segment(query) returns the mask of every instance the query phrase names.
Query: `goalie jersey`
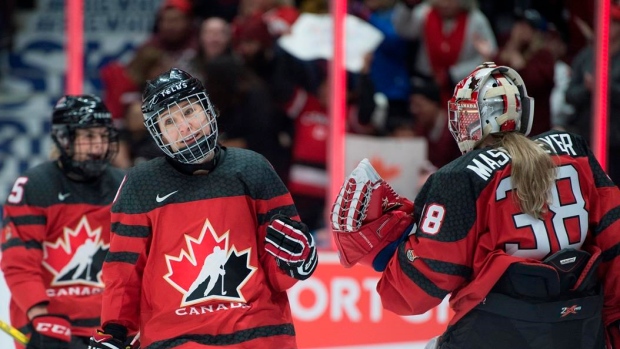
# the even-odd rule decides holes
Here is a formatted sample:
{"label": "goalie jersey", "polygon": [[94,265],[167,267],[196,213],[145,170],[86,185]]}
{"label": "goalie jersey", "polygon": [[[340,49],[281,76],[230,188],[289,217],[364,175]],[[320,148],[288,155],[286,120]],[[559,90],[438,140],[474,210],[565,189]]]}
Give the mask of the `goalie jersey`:
{"label": "goalie jersey", "polygon": [[230,348],[297,348],[292,317],[286,292],[296,281],[278,267],[274,258],[265,251],[264,241],[270,218],[277,212],[298,219],[296,210],[288,191],[271,166],[263,157],[249,150],[233,148],[221,148],[217,166],[206,175],[186,175],[176,170],[166,158],[157,158],[133,168],[124,180],[112,209],[112,234],[110,250],[103,267],[103,276],[106,283],[102,321],[124,325],[132,333],[140,331],[141,348],[196,348],[218,346]]}
{"label": "goalie jersey", "polygon": [[69,180],[55,162],[50,161],[28,170],[16,180],[4,207],[3,229],[0,240],[2,244],[2,269],[11,294],[10,308],[11,324],[24,333],[30,333],[26,312],[35,305],[48,302],[48,312],[67,315],[71,320],[73,335],[89,337],[100,325],[101,296],[104,284],[101,278],[101,268],[109,246],[110,222],[110,206],[123,177],[123,171],[109,166],[101,177],[91,182],[80,182]]}
{"label": "goalie jersey", "polygon": [[620,242],[620,192],[600,167],[582,139],[574,135],[552,131],[534,138],[550,146],[557,169],[556,183],[551,191],[552,202],[541,220],[522,213],[513,195],[511,180],[511,157],[500,149],[478,149],[461,156],[432,175],[415,198],[414,230],[407,240],[400,244],[382,276],[377,287],[385,308],[401,315],[422,314],[440,303],[446,296],[450,295],[450,304],[455,313],[450,323],[454,324],[483,300],[511,264],[522,261],[537,263],[565,248],[583,249],[593,245],[602,250],[602,262],[598,269],[599,278],[604,280],[605,305],[603,317],[606,326],[620,319],[620,258],[618,258]]}

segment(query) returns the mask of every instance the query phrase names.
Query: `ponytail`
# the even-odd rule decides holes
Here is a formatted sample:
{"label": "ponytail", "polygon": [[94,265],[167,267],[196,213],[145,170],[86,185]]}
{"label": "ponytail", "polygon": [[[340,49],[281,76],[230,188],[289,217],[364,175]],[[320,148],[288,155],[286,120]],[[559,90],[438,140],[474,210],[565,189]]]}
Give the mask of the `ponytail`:
{"label": "ponytail", "polygon": [[503,147],[512,158],[511,165],[512,163],[511,179],[516,199],[521,211],[536,218],[540,218],[547,211],[551,196],[550,191],[555,182],[556,176],[556,166],[551,157],[546,151],[545,148],[538,143],[517,132],[508,132],[497,135],[500,139],[499,146]]}

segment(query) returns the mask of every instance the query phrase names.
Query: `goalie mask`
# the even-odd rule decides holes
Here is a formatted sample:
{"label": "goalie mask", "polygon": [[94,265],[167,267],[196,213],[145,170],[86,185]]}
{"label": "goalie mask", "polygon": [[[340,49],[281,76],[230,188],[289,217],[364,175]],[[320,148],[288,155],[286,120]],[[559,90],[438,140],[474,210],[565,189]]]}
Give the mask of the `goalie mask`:
{"label": "goalie mask", "polygon": [[528,96],[523,80],[517,72],[510,67],[498,66],[491,62],[487,62],[477,67],[471,74],[456,85],[453,96],[448,103],[449,119],[449,128],[463,154],[470,151],[486,136],[493,133],[516,131],[528,136],[532,125],[534,99]]}
{"label": "goalie mask", "polygon": [[100,98],[92,95],[68,95],[61,98],[54,107],[52,118],[52,138],[60,152],[59,160],[65,172],[80,180],[90,180],[100,176],[118,151],[118,133],[112,124],[112,116]]}
{"label": "goalie mask", "polygon": [[174,68],[147,82],[143,97],[142,112],[145,120],[144,124],[157,144],[166,155],[184,164],[196,164],[210,158],[216,148],[218,133],[215,111],[201,82],[187,73],[179,69]]}

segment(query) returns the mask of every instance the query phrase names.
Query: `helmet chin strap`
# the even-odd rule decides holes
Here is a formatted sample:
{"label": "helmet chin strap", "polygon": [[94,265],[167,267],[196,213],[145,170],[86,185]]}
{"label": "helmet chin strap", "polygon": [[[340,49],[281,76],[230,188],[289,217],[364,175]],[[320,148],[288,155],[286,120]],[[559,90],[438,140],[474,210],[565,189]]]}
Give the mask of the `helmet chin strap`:
{"label": "helmet chin strap", "polygon": [[176,169],[180,172],[187,175],[202,174],[206,174],[215,168],[219,162],[222,154],[225,151],[217,145],[212,151],[213,155],[209,160],[200,163],[190,164],[180,162],[177,160],[170,157],[165,157],[168,162]]}

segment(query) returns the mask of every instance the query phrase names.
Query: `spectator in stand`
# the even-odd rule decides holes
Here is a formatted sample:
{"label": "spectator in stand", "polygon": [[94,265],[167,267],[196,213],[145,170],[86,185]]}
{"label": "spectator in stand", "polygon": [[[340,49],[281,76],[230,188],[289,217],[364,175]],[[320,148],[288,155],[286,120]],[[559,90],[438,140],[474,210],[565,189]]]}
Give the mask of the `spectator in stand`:
{"label": "spectator in stand", "polygon": [[189,69],[191,61],[198,51],[198,44],[197,35],[193,20],[192,3],[188,0],[164,0],[162,5],[157,13],[155,30],[152,36],[138,49],[138,55],[141,50],[151,47],[160,48],[171,62],[173,66],[182,69]]}
{"label": "spectator in stand", "polygon": [[252,72],[236,57],[225,55],[216,58],[207,63],[206,70],[206,86],[209,91],[209,97],[217,107],[219,116],[218,123],[219,135],[218,140],[223,146],[245,148],[259,153],[267,158],[279,172],[285,170],[281,164],[286,157],[278,142],[278,132],[277,123],[273,120],[276,116],[275,106],[267,87],[261,79]]}
{"label": "spectator in stand", "polygon": [[410,45],[408,41],[397,34],[391,21],[394,11],[395,0],[364,0],[363,5],[370,12],[366,20],[384,35],[384,39],[374,52],[370,67],[369,73],[375,89],[375,93],[383,93],[388,103],[386,118],[391,119],[407,114],[410,90],[408,62]]}
{"label": "spectator in stand", "polygon": [[487,57],[492,57],[497,49],[496,40],[488,20],[475,6],[473,0],[430,0],[414,6],[417,1],[399,0],[394,9],[393,23],[397,33],[405,38],[419,41],[419,47],[414,59],[413,74],[433,78],[441,89],[442,102],[447,102],[452,95],[455,82],[465,77]]}
{"label": "spectator in stand", "polygon": [[566,62],[567,58],[568,40],[565,34],[558,31],[554,26],[551,26],[547,36],[546,45],[552,53],[555,59],[554,72],[554,86],[551,92],[550,107],[551,122],[552,128],[560,130],[566,130],[566,126],[570,118],[574,113],[574,107],[565,102],[565,94],[571,79],[571,70],[570,65]]}
{"label": "spectator in stand", "polygon": [[128,168],[143,160],[147,160],[159,155],[159,149],[153,141],[143,124],[143,118],[140,108],[142,102],[141,97],[141,91],[146,81],[169,69],[172,63],[162,50],[154,47],[146,47],[137,53],[126,66],[117,61],[112,62],[103,67],[100,72],[104,93],[104,102],[108,105],[116,126],[120,131],[119,152],[112,162],[115,167]]}
{"label": "spectator in stand", "polygon": [[125,112],[126,105],[135,98],[140,98],[140,88],[151,71],[165,71],[164,67],[170,64],[165,58],[162,50],[153,47],[149,47],[141,50],[135,54],[129,63],[124,64],[119,61],[113,61],[103,66],[100,71],[100,76],[103,88],[103,99],[112,114],[113,120],[122,120]]}
{"label": "spectator in stand", "polygon": [[290,28],[299,16],[299,10],[295,7],[287,0],[241,0],[239,15],[234,18],[233,27],[237,28],[244,25],[244,22],[253,18],[258,17],[266,24],[269,34],[275,39],[284,34],[290,32]]}
{"label": "spectator in stand", "polygon": [[534,112],[536,116],[531,131],[532,136],[548,131],[551,127],[551,117],[550,104],[551,92],[554,86],[555,59],[552,51],[548,48],[547,39],[548,23],[536,10],[529,9],[516,14],[517,20],[513,26],[509,39],[494,59],[496,64],[509,66],[516,70],[523,79],[528,89],[529,95],[535,99]]}
{"label": "spectator in stand", "polygon": [[316,63],[326,69],[322,69],[321,82],[316,94],[301,88],[297,87],[292,97],[286,104],[285,108],[287,116],[293,121],[294,127],[291,149],[292,155],[288,182],[288,186],[301,218],[308,226],[311,232],[315,232],[324,226],[325,203],[328,183],[328,176],[326,171],[327,153],[327,139],[329,132],[329,119],[328,114],[329,90],[325,60]]}
{"label": "spectator in stand", "polygon": [[[616,185],[620,185],[620,162],[618,158],[620,151],[620,105],[620,5],[616,3],[611,6],[609,37],[609,73],[608,77],[609,83],[609,125],[607,138],[609,142],[608,151],[608,167],[607,172]],[[575,108],[575,113],[567,126],[568,130],[579,134],[589,141],[591,136],[592,112],[592,95],[595,83],[593,75],[594,69],[595,54],[592,46],[587,46],[575,57],[572,63],[572,77],[565,96],[567,102]]]}
{"label": "spectator in stand", "polygon": [[232,29],[230,24],[224,18],[218,17],[210,17],[202,21],[199,36],[199,49],[197,54],[192,61],[192,66],[189,72],[193,75],[199,77],[204,81],[206,77],[206,66],[209,62],[218,57],[232,54]]}
{"label": "spectator in stand", "polygon": [[300,88],[312,92],[316,91],[318,84],[318,75],[314,75],[310,63],[303,63],[277,46],[266,25],[262,18],[258,16],[254,16],[242,21],[243,25],[238,27],[233,36],[233,50],[243,61],[244,65],[261,78],[267,86],[272,100],[276,107],[276,114],[272,120],[276,127],[282,149],[282,154],[279,161],[272,163],[276,167],[280,166],[278,172],[285,181],[288,174],[288,165],[285,154],[290,148],[293,126],[291,121],[287,116],[285,110],[287,104],[293,97],[295,88]]}
{"label": "spectator in stand", "polygon": [[413,116],[414,124],[414,135],[424,137],[428,145],[428,150],[427,158],[434,167],[440,168],[459,157],[461,153],[449,130],[448,123],[448,113],[445,104],[441,103],[440,89],[433,80],[425,80],[418,78],[414,78],[412,93],[410,99],[410,111]]}

